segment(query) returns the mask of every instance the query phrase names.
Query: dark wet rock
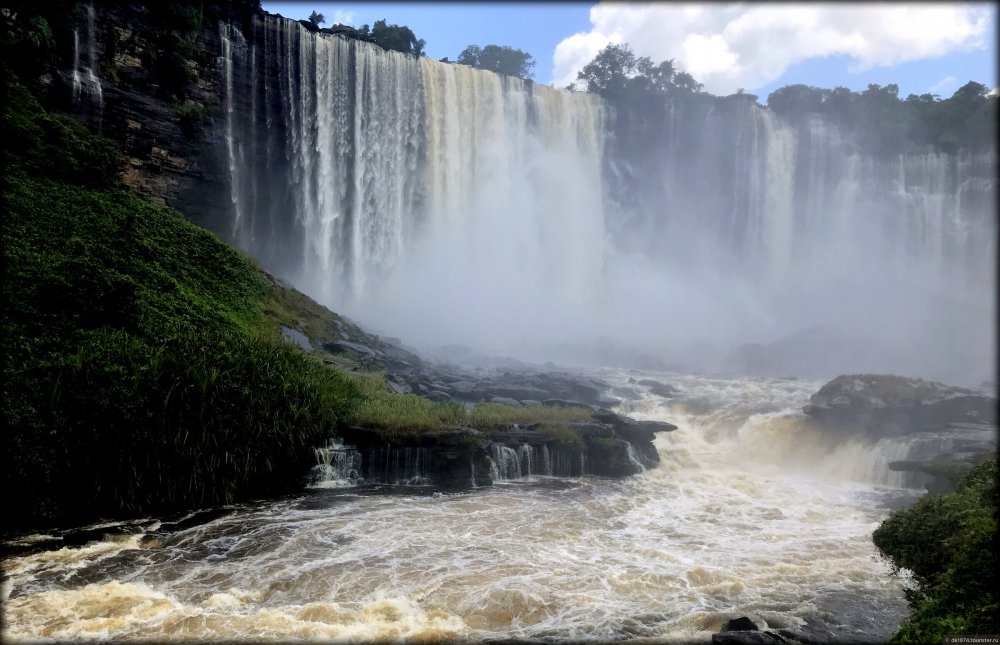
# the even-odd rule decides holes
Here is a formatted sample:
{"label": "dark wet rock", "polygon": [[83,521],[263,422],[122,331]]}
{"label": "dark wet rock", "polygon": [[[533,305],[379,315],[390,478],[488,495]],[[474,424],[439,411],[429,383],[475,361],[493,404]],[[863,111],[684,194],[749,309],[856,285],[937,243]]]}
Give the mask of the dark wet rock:
{"label": "dark wet rock", "polygon": [[628,441],[616,438],[598,437],[587,441],[587,461],[593,474],[601,476],[618,478],[638,474],[646,468],[634,458],[634,449]]}
{"label": "dark wet rock", "polygon": [[996,438],[994,433],[994,443],[985,449],[974,452],[958,453],[939,455],[933,459],[915,460],[901,460],[890,462],[887,467],[892,471],[921,473],[929,477],[924,486],[929,493],[948,493],[954,491],[958,482],[974,465],[996,455]]}
{"label": "dark wet rock", "polygon": [[829,427],[847,431],[862,432],[879,436],[889,436],[946,429],[950,424],[973,423],[997,425],[997,400],[970,390],[938,383],[892,375],[859,374],[839,376],[825,385],[810,398],[810,403],[802,410],[813,419]]}
{"label": "dark wet rock", "polygon": [[456,380],[447,385],[448,390],[458,395],[478,395],[478,387],[476,383],[468,380]]}
{"label": "dark wet rock", "polygon": [[614,428],[605,424],[598,423],[578,422],[560,424],[570,429],[585,440],[596,438],[611,438],[615,437],[615,432]]}
{"label": "dark wet rock", "polygon": [[769,631],[761,631],[756,623],[746,616],[725,621],[719,632],[712,635],[712,645],[749,645],[787,643],[786,639],[780,635]]}
{"label": "dark wet rock", "polygon": [[616,428],[624,427],[633,421],[611,410],[602,407],[594,411],[591,416],[599,422],[608,424]]}
{"label": "dark wet rock", "polygon": [[293,329],[282,325],[280,329],[284,338],[290,342],[294,343],[307,352],[312,352],[314,349],[308,337],[303,333],[297,329]]}
{"label": "dark wet rock", "polygon": [[446,392],[438,390],[432,390],[424,394],[425,398],[429,399],[433,401],[440,402],[451,400],[451,397]]}
{"label": "dark wet rock", "polygon": [[646,387],[650,393],[666,398],[677,396],[678,392],[676,389],[669,385],[652,379],[643,379],[636,381],[637,384]]}
{"label": "dark wet rock", "polygon": [[504,385],[493,386],[487,385],[482,388],[485,396],[490,398],[497,397],[515,399],[537,399],[549,396],[549,392],[540,388],[532,386]]}
{"label": "dark wet rock", "polygon": [[412,392],[412,388],[408,385],[396,382],[391,380],[387,380],[386,383],[387,387],[393,392],[397,394],[404,394]]}
{"label": "dark wet rock", "polygon": [[490,398],[490,403],[510,406],[515,407],[522,407],[522,403],[515,399],[507,397],[498,396],[494,396]]}
{"label": "dark wet rock", "polygon": [[711,641],[713,645],[770,645],[782,643],[787,643],[786,639],[775,633],[768,631],[727,631],[713,634]]}
{"label": "dark wet rock", "polygon": [[353,426],[338,431],[345,444],[349,445],[361,455],[361,475],[368,483],[411,484],[425,484],[447,489],[465,489],[475,485],[490,485],[489,464],[484,448],[488,443],[483,433],[475,429],[457,426],[432,431],[410,432],[397,432],[390,435],[372,429]]}
{"label": "dark wet rock", "polygon": [[582,401],[553,398],[549,398],[541,401],[542,405],[552,407],[592,407]]}
{"label": "dark wet rock", "polygon": [[755,631],[759,630],[759,626],[746,616],[727,620],[722,626],[719,631],[721,632],[740,631]]}
{"label": "dark wet rock", "polygon": [[933,492],[943,492],[954,488],[954,474],[977,460],[995,453],[997,444],[997,400],[971,390],[923,380],[891,375],[859,374],[839,376],[825,385],[811,397],[810,404],[804,407],[810,423],[826,432],[843,436],[857,436],[873,441],[889,438],[907,443],[906,458],[890,464],[890,470],[907,473],[903,485],[915,488],[924,487]]}

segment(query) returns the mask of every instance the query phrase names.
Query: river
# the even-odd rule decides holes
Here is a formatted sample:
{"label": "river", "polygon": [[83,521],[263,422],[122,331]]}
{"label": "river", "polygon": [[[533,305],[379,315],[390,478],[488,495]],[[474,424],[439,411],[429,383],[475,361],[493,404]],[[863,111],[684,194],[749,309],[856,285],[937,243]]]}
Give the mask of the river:
{"label": "river", "polygon": [[871,542],[871,533],[890,510],[912,502],[920,491],[903,488],[884,467],[895,447],[840,442],[802,427],[800,411],[820,382],[776,379],[731,379],[674,374],[653,375],[677,389],[676,397],[656,397],[628,380],[652,376],[605,370],[598,375],[635,396],[619,408],[636,418],[669,420],[679,429],[656,436],[660,465],[626,480],[529,478],[454,494],[426,488],[316,488],[282,500],[233,507],[220,517],[187,529],[163,533],[156,518],[135,523],[141,531],[80,546],[21,553],[3,560],[4,640],[361,640],[638,640],[644,642],[706,642],[727,618],[747,615],[769,630],[785,629],[819,642],[871,642],[887,638],[906,614],[902,579],[893,577]]}

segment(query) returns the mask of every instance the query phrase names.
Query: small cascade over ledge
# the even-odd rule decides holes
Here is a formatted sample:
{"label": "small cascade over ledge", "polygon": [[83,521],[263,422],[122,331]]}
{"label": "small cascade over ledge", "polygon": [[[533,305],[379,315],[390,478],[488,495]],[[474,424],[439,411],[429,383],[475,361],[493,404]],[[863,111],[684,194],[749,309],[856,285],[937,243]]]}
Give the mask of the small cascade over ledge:
{"label": "small cascade over ledge", "polygon": [[96,73],[97,68],[95,10],[92,2],[84,5],[86,16],[86,27],[84,34],[86,49],[86,64],[81,62],[81,36],[79,27],[75,27],[73,32],[74,36],[73,68],[72,75],[72,93],[74,102],[79,102],[83,96],[95,104],[99,110],[103,110],[104,102],[102,84]]}

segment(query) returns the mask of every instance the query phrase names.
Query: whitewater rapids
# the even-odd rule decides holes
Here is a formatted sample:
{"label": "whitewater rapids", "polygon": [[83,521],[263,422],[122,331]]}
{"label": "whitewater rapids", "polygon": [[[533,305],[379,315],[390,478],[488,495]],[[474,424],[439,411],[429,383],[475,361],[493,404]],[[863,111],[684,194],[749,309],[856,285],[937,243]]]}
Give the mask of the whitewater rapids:
{"label": "whitewater rapids", "polygon": [[10,641],[124,639],[132,641],[251,640],[487,640],[491,639],[706,642],[727,618],[747,615],[769,630],[785,629],[822,642],[884,640],[905,616],[904,580],[892,576],[869,536],[890,509],[912,501],[920,491],[899,488],[884,468],[885,446],[837,445],[803,430],[798,411],[820,383],[788,380],[728,380],[695,376],[659,375],[680,392],[673,399],[660,398],[628,383],[629,374],[605,371],[600,376],[637,394],[620,409],[637,418],[669,420],[680,427],[657,437],[660,465],[628,480],[530,478],[454,495],[425,490],[319,489],[280,501],[234,507],[231,514],[152,542],[137,534],[73,548],[23,554],[3,560],[4,639]]}

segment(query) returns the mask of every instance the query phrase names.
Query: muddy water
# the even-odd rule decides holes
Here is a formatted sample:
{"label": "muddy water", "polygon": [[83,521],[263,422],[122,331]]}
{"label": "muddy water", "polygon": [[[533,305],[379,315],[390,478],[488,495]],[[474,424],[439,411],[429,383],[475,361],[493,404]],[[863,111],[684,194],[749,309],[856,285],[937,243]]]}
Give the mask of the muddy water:
{"label": "muddy water", "polygon": [[362,640],[618,639],[660,642],[706,642],[728,617],[748,615],[764,627],[789,630],[819,641],[876,641],[890,635],[906,612],[900,581],[889,576],[869,537],[889,509],[913,500],[916,491],[899,488],[882,466],[893,445],[845,445],[802,429],[797,411],[819,383],[775,380],[727,380],[675,375],[663,376],[681,392],[668,400],[629,385],[627,374],[607,372],[602,376],[637,393],[621,410],[639,418],[672,420],[679,428],[656,439],[661,465],[627,480],[530,478],[454,495],[425,490],[318,489],[278,502],[235,508],[225,517],[152,540],[133,535],[73,548],[38,552],[4,560],[4,635],[6,639],[253,640],[335,639]]}

